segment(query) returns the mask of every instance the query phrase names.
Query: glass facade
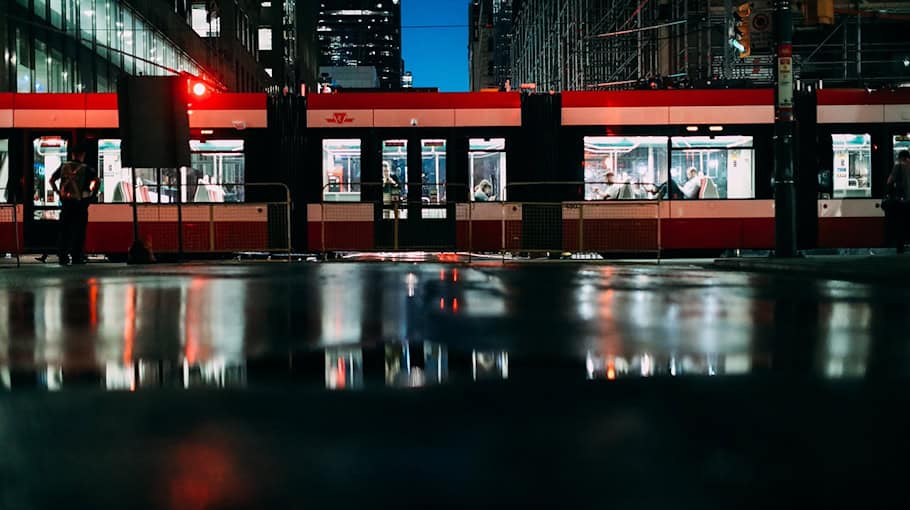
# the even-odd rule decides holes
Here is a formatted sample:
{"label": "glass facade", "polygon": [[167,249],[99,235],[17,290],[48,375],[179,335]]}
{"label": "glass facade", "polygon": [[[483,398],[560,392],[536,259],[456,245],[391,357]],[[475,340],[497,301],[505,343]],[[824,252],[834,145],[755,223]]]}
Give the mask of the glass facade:
{"label": "glass facade", "polygon": [[[0,23],[0,38],[4,47],[4,60],[0,66],[0,91],[45,93],[112,92],[116,87],[117,76],[121,73],[151,75],[171,75],[173,71],[186,71],[196,75],[201,74],[200,66],[184,52],[130,7],[115,1],[95,0],[21,0],[16,4],[7,4],[7,19]],[[35,22],[13,23],[7,20],[27,17]]]}

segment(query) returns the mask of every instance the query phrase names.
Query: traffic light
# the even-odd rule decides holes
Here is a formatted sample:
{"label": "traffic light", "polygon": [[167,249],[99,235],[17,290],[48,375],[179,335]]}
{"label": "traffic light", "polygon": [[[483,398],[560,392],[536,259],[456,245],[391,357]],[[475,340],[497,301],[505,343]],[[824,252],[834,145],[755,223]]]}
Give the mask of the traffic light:
{"label": "traffic light", "polygon": [[187,77],[187,96],[189,101],[199,100],[203,100],[209,97],[213,92],[213,88],[202,80],[191,77]]}
{"label": "traffic light", "polygon": [[730,45],[736,49],[739,58],[744,58],[751,55],[750,27],[752,11],[750,3],[747,2],[740,5],[732,12],[733,24]]}

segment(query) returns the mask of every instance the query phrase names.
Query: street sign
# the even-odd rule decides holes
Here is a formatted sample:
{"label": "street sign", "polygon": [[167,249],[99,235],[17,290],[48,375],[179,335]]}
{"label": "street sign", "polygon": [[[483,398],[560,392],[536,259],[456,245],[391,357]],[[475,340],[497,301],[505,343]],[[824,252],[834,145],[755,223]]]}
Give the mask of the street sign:
{"label": "street sign", "polygon": [[778,86],[777,105],[780,110],[791,110],[793,105],[793,77],[792,54],[792,45],[788,44],[780,44],[778,51]]}

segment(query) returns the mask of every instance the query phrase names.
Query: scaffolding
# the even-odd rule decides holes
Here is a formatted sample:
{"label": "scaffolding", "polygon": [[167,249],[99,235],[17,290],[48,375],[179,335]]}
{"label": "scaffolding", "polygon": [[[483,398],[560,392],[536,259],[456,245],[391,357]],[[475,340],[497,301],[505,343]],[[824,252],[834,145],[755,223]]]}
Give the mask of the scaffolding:
{"label": "scaffolding", "polygon": [[515,23],[512,50],[513,72],[518,82],[537,84],[538,90],[578,90],[628,87],[644,79],[687,76],[690,49],[689,36],[693,23],[699,28],[704,1],[636,0],[524,0],[515,4]]}
{"label": "scaffolding", "polygon": [[[629,88],[647,86],[744,87],[768,87],[774,84],[775,53],[773,0],[521,0],[515,2],[512,53],[514,81],[518,83],[536,83],[537,90],[550,91]],[[836,1],[834,25],[808,25],[794,4],[794,64],[798,79],[813,81],[821,80],[836,86],[878,86],[910,83],[910,43],[904,35],[910,27],[910,1],[878,2]],[[751,53],[741,59],[730,44],[733,27],[732,11],[746,1],[750,4]]]}

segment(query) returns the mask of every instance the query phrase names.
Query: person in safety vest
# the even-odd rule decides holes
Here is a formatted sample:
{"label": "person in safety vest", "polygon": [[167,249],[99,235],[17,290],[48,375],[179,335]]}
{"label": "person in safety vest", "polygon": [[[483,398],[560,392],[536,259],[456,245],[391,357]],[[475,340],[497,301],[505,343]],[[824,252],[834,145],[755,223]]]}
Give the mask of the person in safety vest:
{"label": "person in safety vest", "polygon": [[88,217],[88,207],[97,195],[100,187],[96,171],[85,164],[86,150],[78,145],[72,152],[72,158],[61,165],[51,176],[50,185],[60,197],[62,204],[62,210],[60,218],[60,234],[58,248],[59,264],[64,266],[71,262],[77,264],[85,264],[84,246]]}

